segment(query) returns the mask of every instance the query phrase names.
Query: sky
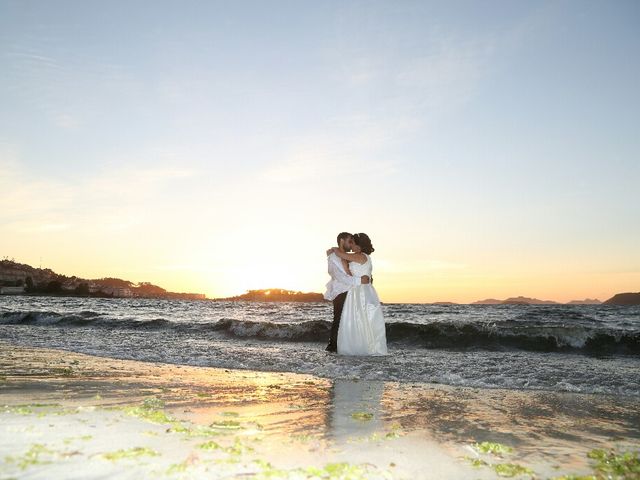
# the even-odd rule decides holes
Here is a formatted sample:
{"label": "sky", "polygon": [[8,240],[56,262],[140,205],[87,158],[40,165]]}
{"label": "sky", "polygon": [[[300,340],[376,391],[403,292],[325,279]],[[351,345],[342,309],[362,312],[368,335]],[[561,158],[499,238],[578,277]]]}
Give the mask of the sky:
{"label": "sky", "polygon": [[209,297],[231,296],[258,287],[322,292],[327,279],[325,252],[340,231],[366,232],[373,241],[374,284],[383,302],[464,302],[521,295],[560,301],[589,298],[606,299],[619,292],[640,290],[640,3],[636,1],[446,1],[109,1],[0,1],[0,256],[86,278],[116,277],[155,283],[169,290],[205,293]]}

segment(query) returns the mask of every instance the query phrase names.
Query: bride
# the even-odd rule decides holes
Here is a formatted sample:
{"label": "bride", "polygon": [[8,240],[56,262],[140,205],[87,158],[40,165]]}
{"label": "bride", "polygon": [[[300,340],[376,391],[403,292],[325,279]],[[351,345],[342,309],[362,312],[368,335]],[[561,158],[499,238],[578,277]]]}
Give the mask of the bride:
{"label": "bride", "polygon": [[[384,318],[378,295],[372,283],[352,286],[347,294],[341,316],[337,340],[337,353],[345,355],[387,355],[385,324]],[[370,255],[374,250],[370,239],[364,232],[353,235],[354,243],[352,253],[346,253],[335,247],[331,250],[342,259],[348,273],[356,277],[366,275],[371,277],[372,271],[372,265]]]}

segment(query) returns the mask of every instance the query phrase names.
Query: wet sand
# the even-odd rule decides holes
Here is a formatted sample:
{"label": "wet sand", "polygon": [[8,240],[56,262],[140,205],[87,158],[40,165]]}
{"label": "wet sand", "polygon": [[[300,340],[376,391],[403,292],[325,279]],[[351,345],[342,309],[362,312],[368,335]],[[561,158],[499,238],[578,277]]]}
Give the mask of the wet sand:
{"label": "wet sand", "polygon": [[[594,449],[640,450],[640,403],[638,398],[529,391],[466,388],[427,384],[324,379],[309,375],[185,366],[105,358],[59,350],[16,346],[0,341],[0,478],[324,478],[489,479],[516,472],[515,478],[548,478],[592,472],[587,453]],[[483,452],[475,445],[480,442],[495,442],[511,448],[511,452]]]}

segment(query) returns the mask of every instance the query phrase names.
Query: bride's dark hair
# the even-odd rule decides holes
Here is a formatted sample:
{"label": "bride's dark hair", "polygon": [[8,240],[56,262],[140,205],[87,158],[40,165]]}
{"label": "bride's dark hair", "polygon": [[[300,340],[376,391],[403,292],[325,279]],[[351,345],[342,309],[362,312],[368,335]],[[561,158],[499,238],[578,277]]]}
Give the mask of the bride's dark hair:
{"label": "bride's dark hair", "polygon": [[353,235],[354,242],[361,248],[362,252],[368,255],[374,252],[375,250],[372,245],[371,241],[368,235],[364,233],[357,233]]}

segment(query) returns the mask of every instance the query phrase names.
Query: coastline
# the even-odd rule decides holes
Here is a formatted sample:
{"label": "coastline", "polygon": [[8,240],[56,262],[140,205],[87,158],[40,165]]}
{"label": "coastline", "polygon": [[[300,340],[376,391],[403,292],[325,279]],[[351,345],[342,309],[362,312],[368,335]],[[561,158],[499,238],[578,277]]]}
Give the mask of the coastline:
{"label": "coastline", "polygon": [[[517,478],[530,478],[529,469],[538,479],[589,473],[592,463],[586,456],[593,449],[639,450],[640,446],[640,407],[637,397],[455,387],[436,384],[323,379],[312,375],[200,367],[107,358],[52,349],[16,346],[0,340],[0,400],[3,434],[0,446],[1,478],[17,478],[28,473],[30,478],[97,478],[106,474],[127,477],[162,474],[170,478],[197,478],[203,474],[215,478],[308,478],[312,471],[317,478],[412,478],[499,478],[499,465],[517,465],[523,468]],[[511,453],[483,453],[473,446],[482,441],[513,448]]]}

